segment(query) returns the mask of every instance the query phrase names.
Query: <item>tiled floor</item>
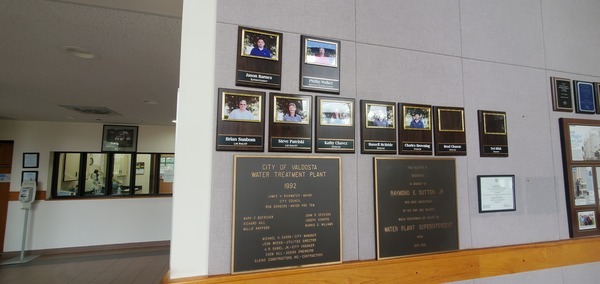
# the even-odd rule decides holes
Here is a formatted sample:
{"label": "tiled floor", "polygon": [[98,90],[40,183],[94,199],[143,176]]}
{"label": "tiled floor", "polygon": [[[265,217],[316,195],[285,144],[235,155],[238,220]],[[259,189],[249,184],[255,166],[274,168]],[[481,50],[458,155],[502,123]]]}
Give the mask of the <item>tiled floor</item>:
{"label": "tiled floor", "polygon": [[86,253],[53,255],[41,256],[27,263],[6,265],[0,266],[0,283],[2,284],[69,283],[159,283],[168,270],[169,252],[168,246],[158,248],[151,248],[131,250],[121,250]]}

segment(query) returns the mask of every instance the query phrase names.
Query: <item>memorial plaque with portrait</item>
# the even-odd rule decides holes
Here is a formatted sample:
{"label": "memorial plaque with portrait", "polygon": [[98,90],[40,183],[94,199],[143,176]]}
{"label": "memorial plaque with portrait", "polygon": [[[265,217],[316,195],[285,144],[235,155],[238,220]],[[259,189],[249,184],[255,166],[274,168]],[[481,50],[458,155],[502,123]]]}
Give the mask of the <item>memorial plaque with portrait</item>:
{"label": "memorial plaque with portrait", "polygon": [[315,132],[316,136],[315,148],[317,152],[354,153],[355,153],[355,138],[354,115],[354,99],[346,98],[316,97],[316,117],[315,122],[316,128]]}
{"label": "memorial plaque with portrait", "polygon": [[243,27],[239,27],[238,32],[237,66],[236,77],[236,85],[262,88],[277,89],[281,89],[281,78],[282,60],[281,56],[283,37],[282,33],[255,29]]}
{"label": "memorial plaque with portrait", "polygon": [[235,156],[234,160],[233,221],[232,273],[237,273],[338,263],[342,261],[341,234],[341,158],[324,156],[314,157],[301,157]]}
{"label": "memorial plaque with portrait", "polygon": [[308,96],[278,93],[270,93],[270,101],[269,144],[269,151],[276,152],[312,152],[312,128],[311,119],[312,97]]}
{"label": "memorial plaque with portrait", "polygon": [[600,121],[594,120],[573,119],[559,118],[560,126],[564,175],[565,191],[567,199],[567,205],[569,220],[569,233],[572,238],[594,236],[600,235],[600,232],[596,225],[595,217],[599,215],[600,193],[598,186],[600,178]]}
{"label": "memorial plaque with portrait", "polygon": [[300,90],[307,91],[314,91],[339,94],[340,90],[340,41],[310,37],[308,36],[301,36],[301,51],[302,49],[301,59]]}
{"label": "memorial plaque with portrait", "polygon": [[433,115],[430,105],[402,104],[398,104],[400,122],[402,125],[399,129],[399,135],[400,145],[399,150],[400,154],[423,155],[431,155],[433,152],[432,131]]}
{"label": "memorial plaque with portrait", "polygon": [[388,157],[374,157],[374,177],[376,216],[377,250],[377,259],[383,259],[409,255],[447,251],[459,250],[455,159],[450,158],[426,159],[408,159]]}
{"label": "memorial plaque with portrait", "polygon": [[361,100],[360,110],[361,114],[361,153],[366,154],[397,154],[397,149],[396,127],[395,110],[395,103],[378,101]]}
{"label": "memorial plaque with portrait", "polygon": [[578,81],[573,81],[574,90],[575,98],[575,104],[576,108],[575,109],[577,113],[590,114],[595,114],[597,110],[596,107],[596,98],[594,88],[594,84],[590,82]]}
{"label": "memorial plaque with portrait", "polygon": [[464,108],[457,107],[435,106],[434,109],[434,130],[435,154],[439,156],[463,156],[467,154],[465,125],[464,122]]}
{"label": "memorial plaque with portrait", "polygon": [[551,77],[551,90],[553,106],[553,111],[558,111],[573,112],[573,100],[571,84],[571,80],[565,78]]}
{"label": "memorial plaque with portrait", "polygon": [[480,149],[480,157],[508,157],[508,145],[507,132],[506,113],[504,112],[482,110],[478,110],[479,135]]}
{"label": "memorial plaque with portrait", "polygon": [[216,150],[221,151],[264,151],[264,135],[265,121],[264,116],[265,94],[264,92],[219,88],[218,93]]}

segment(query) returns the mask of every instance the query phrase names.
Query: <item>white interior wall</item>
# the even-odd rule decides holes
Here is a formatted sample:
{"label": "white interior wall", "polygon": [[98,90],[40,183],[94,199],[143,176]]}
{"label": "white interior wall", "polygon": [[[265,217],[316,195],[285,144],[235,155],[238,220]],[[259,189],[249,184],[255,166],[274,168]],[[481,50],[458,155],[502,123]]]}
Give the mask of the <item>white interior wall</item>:
{"label": "white interior wall", "polygon": [[[416,0],[344,1],[254,1],[230,0],[218,2],[217,15],[216,88],[248,88],[235,86],[235,68],[238,25],[283,32],[281,93],[321,95],[316,93],[299,91],[300,35],[308,35],[341,40],[341,97],[398,102],[465,107],[468,156],[456,157],[458,194],[460,249],[568,239],[568,234],[558,122],[558,117],[593,118],[588,115],[553,112],[549,86],[551,75],[581,80],[600,81],[599,24],[600,3],[591,0],[574,2],[555,0],[499,0],[495,1],[455,0],[421,1]],[[373,259],[375,255],[372,155],[343,155],[343,257],[344,261]],[[234,152],[213,152],[211,234],[209,274],[226,274],[230,272],[233,164],[224,161],[233,161]],[[478,214],[476,177],[485,174],[515,174],[517,211],[488,214]],[[507,111],[509,158],[481,158],[478,151],[477,110]],[[547,273],[513,275],[510,279],[533,279],[540,283],[577,279],[576,269],[559,268]],[[599,263],[581,268],[600,278]]]}
{"label": "white interior wall", "polygon": [[[153,198],[62,200],[36,201],[30,214],[26,250],[33,250],[85,246],[170,240],[172,197]],[[50,159],[52,151],[100,151],[102,135],[102,124],[42,122],[0,120],[0,140],[14,140],[13,163],[10,191],[19,191],[22,168],[22,153],[27,152],[40,152],[39,169],[25,169],[38,171],[38,190],[46,190],[49,195],[51,178],[49,175],[51,163]],[[175,127],[147,126],[139,126],[138,152],[161,152],[170,153],[174,152]],[[24,217],[24,213],[18,201],[10,201],[9,205],[4,248],[5,252],[20,250]]]}

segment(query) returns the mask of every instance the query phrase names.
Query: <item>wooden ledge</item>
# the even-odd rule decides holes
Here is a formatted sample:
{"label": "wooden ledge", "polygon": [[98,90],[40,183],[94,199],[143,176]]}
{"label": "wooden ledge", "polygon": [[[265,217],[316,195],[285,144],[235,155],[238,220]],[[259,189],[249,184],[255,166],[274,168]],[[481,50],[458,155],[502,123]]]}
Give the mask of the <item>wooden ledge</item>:
{"label": "wooden ledge", "polygon": [[470,249],[444,253],[406,257],[376,261],[377,260],[346,262],[341,264],[255,273],[227,275],[208,276],[169,280],[169,273],[163,278],[163,283],[302,283],[320,282],[343,283],[434,283],[456,281],[496,276],[600,261],[600,237],[589,238],[479,249]]}

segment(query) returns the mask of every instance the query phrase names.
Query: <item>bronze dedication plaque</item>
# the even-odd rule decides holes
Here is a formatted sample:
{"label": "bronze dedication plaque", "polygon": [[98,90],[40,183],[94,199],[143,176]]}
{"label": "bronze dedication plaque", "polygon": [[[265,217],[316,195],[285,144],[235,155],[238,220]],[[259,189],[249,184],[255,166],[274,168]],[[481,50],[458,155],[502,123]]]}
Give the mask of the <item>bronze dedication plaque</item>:
{"label": "bronze dedication plaque", "polygon": [[234,200],[232,258],[232,273],[236,273],[323,264],[341,263],[341,157],[323,157],[313,158],[269,156],[234,156]]}
{"label": "bronze dedication plaque", "polygon": [[377,259],[382,259],[401,256],[454,250],[458,250],[458,232],[455,160],[447,158],[437,159],[411,159],[374,157],[374,180],[376,208]]}

